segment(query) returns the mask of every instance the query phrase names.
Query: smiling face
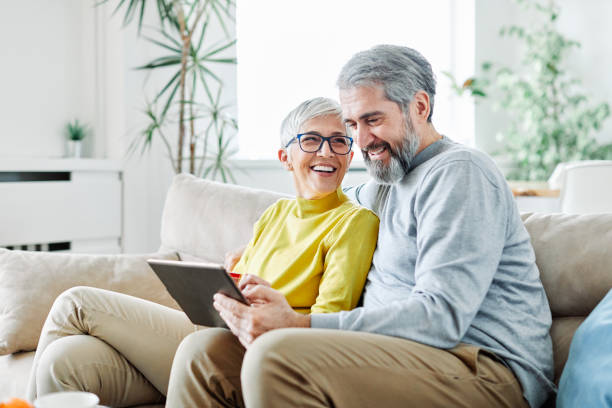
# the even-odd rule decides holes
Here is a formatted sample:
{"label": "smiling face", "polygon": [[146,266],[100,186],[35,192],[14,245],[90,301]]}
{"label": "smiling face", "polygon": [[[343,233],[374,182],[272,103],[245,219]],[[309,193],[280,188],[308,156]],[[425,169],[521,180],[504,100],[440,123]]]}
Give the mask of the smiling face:
{"label": "smiling face", "polygon": [[387,99],[382,88],[374,86],[362,86],[358,87],[340,90],[340,101],[342,106],[345,123],[352,128],[356,143],[361,149],[364,156],[364,160],[372,176],[380,183],[389,184],[399,181],[410,168],[410,163],[419,149],[420,141],[409,116],[405,115],[398,104]]}
{"label": "smiling face", "polygon": [[[306,199],[317,199],[322,198],[336,191],[340,185],[353,157],[353,151],[346,155],[339,155],[330,150],[329,142],[325,142],[319,151],[314,153],[307,153],[301,150],[296,140],[285,149],[280,149],[278,153],[279,159],[283,164],[293,175],[297,196]],[[341,119],[336,116],[325,115],[313,118],[305,122],[299,130],[299,133],[309,133],[318,134],[325,137],[346,135],[346,128]]]}

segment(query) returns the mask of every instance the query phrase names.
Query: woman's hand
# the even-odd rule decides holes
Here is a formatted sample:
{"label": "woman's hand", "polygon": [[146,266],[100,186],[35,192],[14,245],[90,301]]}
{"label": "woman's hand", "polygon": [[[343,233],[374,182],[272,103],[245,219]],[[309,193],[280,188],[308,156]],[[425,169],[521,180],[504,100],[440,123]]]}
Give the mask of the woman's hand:
{"label": "woman's hand", "polygon": [[230,329],[238,338],[246,349],[255,339],[266,332],[274,329],[292,327],[310,327],[310,316],[297,313],[289,305],[283,294],[264,284],[247,284],[242,292],[251,303],[250,307],[220,293],[214,295],[214,306]]}
{"label": "woman's hand", "polygon": [[235,266],[239,261],[241,259],[243,252],[244,254],[245,247],[241,247],[241,248],[227,252],[225,255],[224,264],[224,269],[228,272],[232,272]]}

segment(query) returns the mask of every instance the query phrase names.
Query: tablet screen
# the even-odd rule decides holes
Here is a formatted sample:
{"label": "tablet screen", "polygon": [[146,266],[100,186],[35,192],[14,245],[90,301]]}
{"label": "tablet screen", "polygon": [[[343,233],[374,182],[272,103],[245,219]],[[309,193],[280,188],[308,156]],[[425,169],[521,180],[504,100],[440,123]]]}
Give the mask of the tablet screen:
{"label": "tablet screen", "polygon": [[213,306],[213,295],[218,292],[224,294],[245,304],[249,304],[230,276],[221,265],[214,264],[179,261],[148,259],[148,263],[172,296],[194,324],[210,327],[227,327],[216,310]]}

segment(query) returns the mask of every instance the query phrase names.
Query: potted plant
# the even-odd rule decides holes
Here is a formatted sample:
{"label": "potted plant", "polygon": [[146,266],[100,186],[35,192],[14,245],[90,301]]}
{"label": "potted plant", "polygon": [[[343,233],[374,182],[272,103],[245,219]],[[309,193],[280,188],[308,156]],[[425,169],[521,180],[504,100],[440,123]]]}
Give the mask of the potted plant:
{"label": "potted plant", "polygon": [[65,128],[65,134],[67,138],[68,146],[68,156],[74,158],[80,158],[82,154],[82,140],[88,135],[90,131],[88,126],[84,124],[80,123],[78,119],[76,119],[72,122],[68,122]]}
{"label": "potted plant", "polygon": [[[166,149],[175,173],[186,171],[202,177],[219,178],[224,182],[235,181],[231,169],[230,157],[235,152],[231,142],[237,130],[237,121],[229,113],[229,105],[220,103],[224,85],[214,68],[220,64],[236,64],[236,58],[230,53],[236,41],[229,34],[226,23],[234,20],[235,0],[119,0],[115,10],[124,9],[124,25],[138,15],[138,30],[140,34],[147,5],[153,5],[158,18],[158,24],[145,39],[164,51],[165,55],[137,68],[141,70],[170,72],[165,83],[158,91],[154,99],[147,104],[144,111],[149,123],[131,143],[130,152],[140,149],[142,153],[148,150],[154,138],[159,138]],[[220,24],[226,36],[221,41],[211,42],[209,26],[214,22]]]}
{"label": "potted plant", "polygon": [[612,144],[603,145],[597,142],[593,135],[610,115],[609,103],[593,103],[581,88],[580,82],[567,71],[565,61],[569,51],[580,46],[579,42],[567,38],[555,27],[560,11],[557,1],[516,0],[526,11],[534,11],[539,23],[524,27],[515,25],[501,28],[500,35],[512,37],[522,41],[524,48],[520,69],[498,66],[490,62],[482,63],[482,75],[467,79],[462,85],[457,85],[452,75],[453,88],[457,94],[468,93],[479,99],[490,98],[489,86],[495,87],[501,95],[495,106],[507,113],[511,121],[509,128],[500,132],[499,139],[503,145],[502,149],[494,154],[504,156],[511,162],[512,168],[507,175],[510,180],[543,181],[548,179],[557,165],[562,162],[592,159],[612,159]]}

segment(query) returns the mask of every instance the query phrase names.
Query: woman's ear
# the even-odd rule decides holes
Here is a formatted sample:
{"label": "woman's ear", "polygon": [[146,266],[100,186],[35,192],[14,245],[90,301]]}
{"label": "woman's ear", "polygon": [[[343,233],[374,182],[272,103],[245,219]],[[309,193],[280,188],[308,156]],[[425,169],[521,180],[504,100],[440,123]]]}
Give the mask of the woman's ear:
{"label": "woman's ear", "polygon": [[278,158],[284,168],[289,171],[292,171],[293,169],[291,162],[289,160],[288,154],[286,150],[284,149],[279,149],[278,152]]}
{"label": "woman's ear", "polygon": [[347,168],[349,167],[352,161],[354,155],[354,151],[351,150],[348,156],[349,156],[348,159]]}

